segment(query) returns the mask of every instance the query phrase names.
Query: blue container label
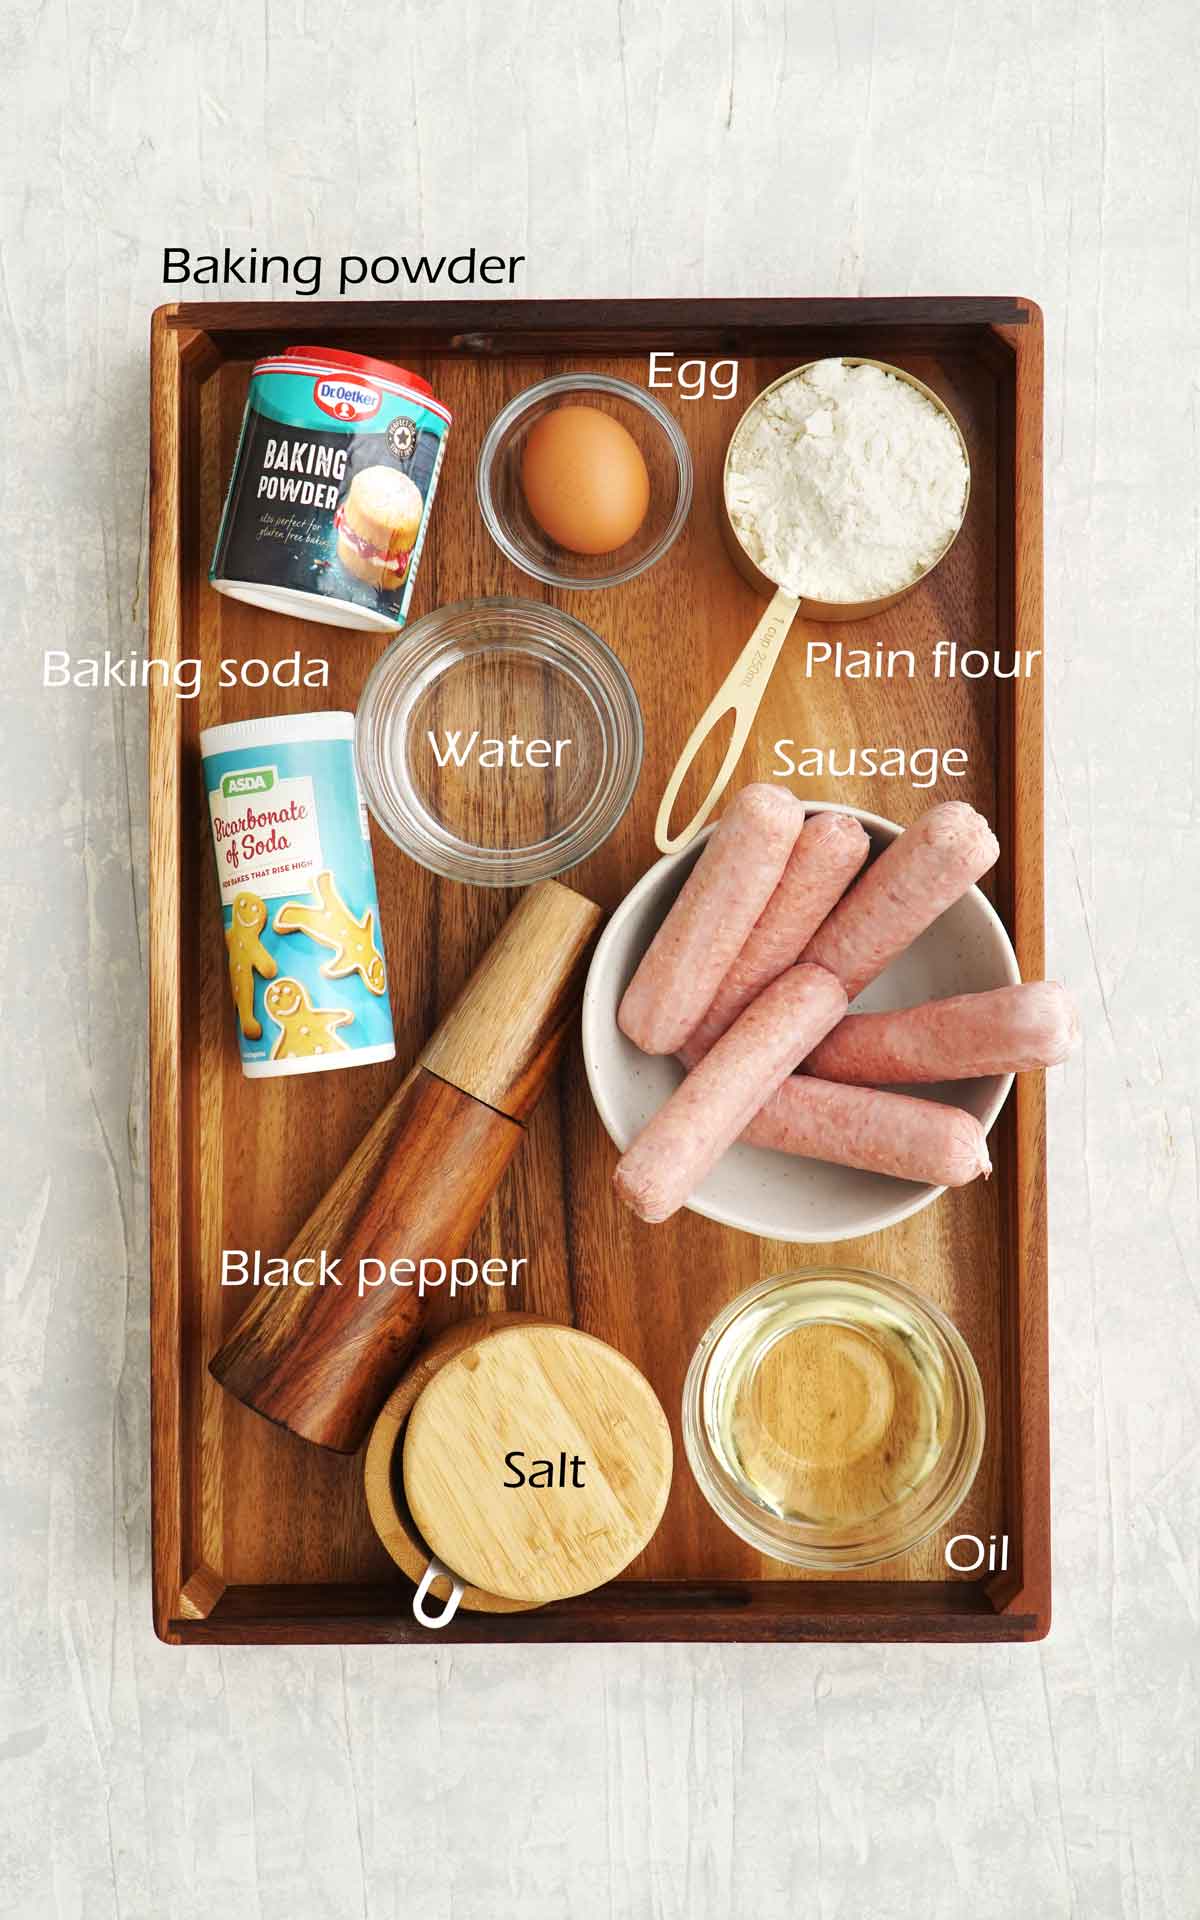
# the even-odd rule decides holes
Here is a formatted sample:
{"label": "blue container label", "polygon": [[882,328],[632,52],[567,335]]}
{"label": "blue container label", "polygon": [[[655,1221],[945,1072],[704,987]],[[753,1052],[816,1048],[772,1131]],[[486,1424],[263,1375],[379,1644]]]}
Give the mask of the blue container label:
{"label": "blue container label", "polygon": [[376,1060],[393,1047],[393,1030],[367,815],[360,795],[349,738],[248,746],[208,755],[203,761],[242,1061],[262,1073],[297,1072],[355,1064],[352,1055],[367,1049]]}

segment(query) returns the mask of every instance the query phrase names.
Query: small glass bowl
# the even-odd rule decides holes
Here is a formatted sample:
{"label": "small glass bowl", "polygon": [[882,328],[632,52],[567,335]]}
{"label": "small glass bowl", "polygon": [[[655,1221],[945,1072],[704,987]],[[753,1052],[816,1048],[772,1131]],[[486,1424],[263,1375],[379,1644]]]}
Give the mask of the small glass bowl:
{"label": "small glass bowl", "polygon": [[[601,374],[571,373],[542,381],[511,400],[491,423],[480,450],[476,478],[478,503],[489,533],[500,550],[522,571],[545,583],[564,589],[607,588],[631,580],[655,564],[671,547],[685,523],[693,494],[692,458],[681,428],[656,399],[628,382]],[[521,483],[521,465],[526,438],[538,419],[560,405],[582,399],[616,418],[634,438],[646,463],[650,481],[650,502],[645,518],[633,538],[612,552],[596,555],[578,554],[556,545],[535,521],[528,508]]]}
{"label": "small glass bowl", "polygon": [[[986,1424],[983,1391],[975,1363],[959,1332],[939,1309],[899,1281],[864,1270],[810,1267],[768,1279],[737,1297],[709,1326],[693,1356],[683,1390],[683,1435],[689,1463],[702,1493],[725,1524],[744,1541],[777,1560],[818,1572],[861,1568],[906,1553],[950,1520],[971,1489],[982,1455]],[[838,1404],[805,1421],[794,1378],[784,1384],[778,1359],[781,1342],[815,1326],[844,1330],[851,1361],[837,1382]],[[909,1487],[889,1504],[868,1484],[856,1492],[825,1421],[841,1421],[858,1418],[858,1429],[844,1429],[844,1448],[881,1449],[890,1466],[899,1447],[909,1448]],[[890,1349],[905,1356],[921,1386],[920,1419],[872,1406],[854,1369]],[[737,1468],[752,1452],[764,1463],[758,1477]],[[817,1515],[821,1500],[842,1506],[844,1518]]]}
{"label": "small glass bowl", "polygon": [[614,830],[632,799],[643,760],[643,722],[634,686],[612,650],[588,627],[557,608],[510,597],[463,600],[426,614],[401,633],[376,663],[363,690],[356,717],[355,760],[367,805],[384,832],[412,858],[441,876],[474,885],[520,886],[553,876],[587,859]]}

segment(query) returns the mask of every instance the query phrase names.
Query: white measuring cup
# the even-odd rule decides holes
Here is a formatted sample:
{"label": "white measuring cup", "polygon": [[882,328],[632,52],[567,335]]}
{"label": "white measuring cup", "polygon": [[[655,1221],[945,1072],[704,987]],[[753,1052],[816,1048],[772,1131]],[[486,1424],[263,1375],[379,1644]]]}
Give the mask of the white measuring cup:
{"label": "white measuring cup", "polygon": [[[687,846],[705,824],[732,777],[785,642],[798,615],[824,622],[846,622],[865,618],[889,608],[920,584],[948,553],[964,522],[970,493],[970,461],[960,428],[944,401],[915,376],[892,364],[861,356],[841,356],[846,366],[873,366],[916,389],[951,423],[969,475],[958,526],[939,553],[917,577],[895,592],[867,602],[831,602],[795,595],[755,563],[734,526],[729,504],[731,458],[740,435],[773,393],[818,365],[816,361],[791,369],[766,387],[743,412],[731,436],[723,468],[722,487],[723,505],[722,530],[734,565],[758,593],[769,597],[769,604],[718,691],[697,722],[668,781],[655,821],[655,843],[661,853],[672,853]],[[670,833],[671,816],[683,781],[710,733],[732,711],[735,723],[720,769],[691,821],[676,835]]]}

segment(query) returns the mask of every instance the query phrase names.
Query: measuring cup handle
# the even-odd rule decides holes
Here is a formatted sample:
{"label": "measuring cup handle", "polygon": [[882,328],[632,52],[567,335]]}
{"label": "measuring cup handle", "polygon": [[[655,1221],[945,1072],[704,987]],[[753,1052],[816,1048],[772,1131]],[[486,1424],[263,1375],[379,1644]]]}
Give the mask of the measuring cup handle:
{"label": "measuring cup handle", "polygon": [[[781,588],[776,592],[727,677],[694,728],[668,782],[655,822],[655,843],[661,853],[672,853],[688,845],[705,823],[732,776],[775,665],[799,608],[799,600]],[[736,714],[734,728],[723,762],[706,796],[688,825],[672,838],[669,832],[671,813],[685,777],[705,740],[719,721],[731,710]]]}
{"label": "measuring cup handle", "polygon": [[[414,1595],[412,1608],[414,1616],[420,1624],[431,1630],[438,1630],[448,1625],[455,1615],[465,1590],[464,1583],[448,1569],[435,1557],[431,1557]],[[431,1614],[426,1609],[425,1603],[434,1580],[443,1577],[450,1581],[450,1593],[437,1614]]]}

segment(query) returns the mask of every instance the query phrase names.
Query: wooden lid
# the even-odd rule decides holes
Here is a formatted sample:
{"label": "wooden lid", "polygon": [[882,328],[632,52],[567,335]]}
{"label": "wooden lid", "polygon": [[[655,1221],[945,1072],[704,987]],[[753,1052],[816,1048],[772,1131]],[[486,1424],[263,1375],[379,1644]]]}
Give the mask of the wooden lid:
{"label": "wooden lid", "polygon": [[[482,1313],[451,1324],[429,1342],[413,1360],[377,1418],[364,1457],[364,1489],[371,1518],[385,1550],[415,1585],[420,1583],[429,1564],[430,1550],[416,1529],[404,1498],[402,1480],[403,1441],[411,1409],[435,1375],[466,1347],[494,1337],[511,1323],[536,1326],[558,1324],[531,1313],[507,1311]],[[460,1602],[462,1610],[495,1613],[529,1611],[534,1603],[503,1598],[467,1583]],[[434,1600],[444,1604],[450,1596],[451,1580],[439,1576],[429,1588]]]}
{"label": "wooden lid", "polygon": [[546,880],[530,888],[523,896],[420,1057],[425,1069],[509,1117],[522,1122],[533,1110],[556,1059],[569,1020],[581,994],[587,963],[602,914],[601,907],[561,883]]}
{"label": "wooden lid", "polygon": [[631,1363],[603,1342],[568,1327],[528,1326],[507,1329],[451,1359],[427,1385],[410,1414],[403,1452],[404,1490],[412,1518],[432,1552],[471,1586],[514,1600],[539,1605],[588,1591],[619,1574],[650,1540],[663,1514],[671,1481],[672,1447],[667,1420],[649,1384]]}

